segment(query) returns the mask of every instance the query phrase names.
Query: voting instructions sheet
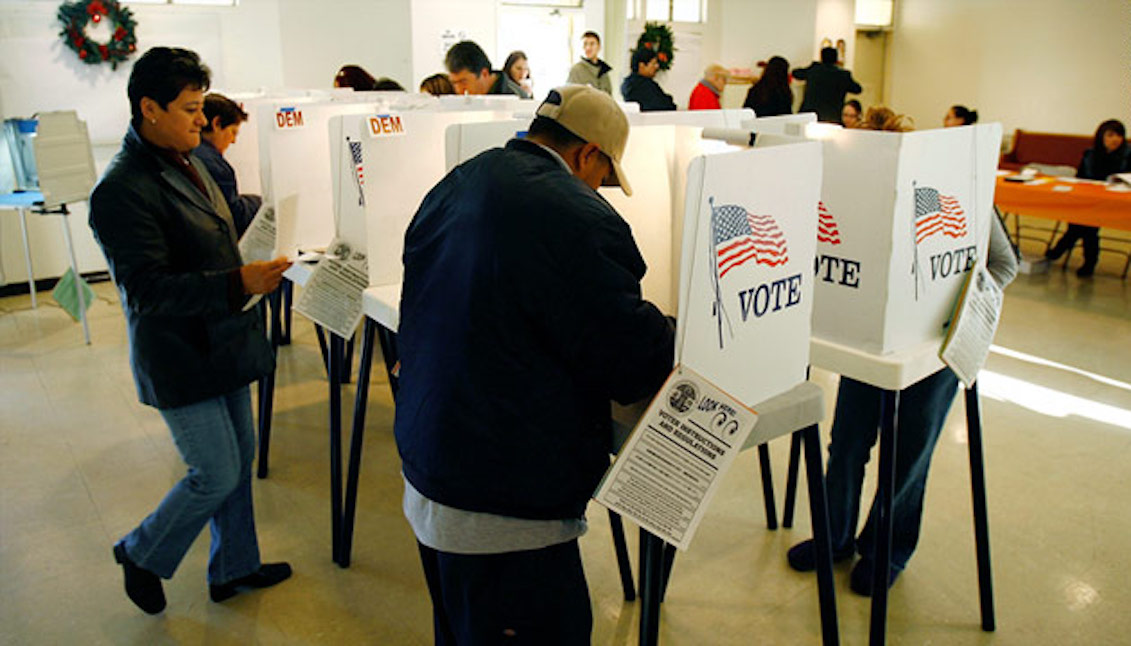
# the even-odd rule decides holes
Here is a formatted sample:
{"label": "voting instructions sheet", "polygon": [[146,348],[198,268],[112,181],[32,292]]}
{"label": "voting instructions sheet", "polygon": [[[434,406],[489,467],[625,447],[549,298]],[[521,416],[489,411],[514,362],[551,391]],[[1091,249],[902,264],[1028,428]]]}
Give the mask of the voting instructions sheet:
{"label": "voting instructions sheet", "polygon": [[259,209],[238,243],[240,253],[244,263],[272,260],[276,256],[277,234],[274,205],[264,204]]}
{"label": "voting instructions sheet", "polygon": [[675,368],[628,439],[594,495],[597,502],[627,517],[650,532],[682,550],[686,550],[717,488],[757,421],[757,414],[688,368],[681,365]]}
{"label": "voting instructions sheet", "polygon": [[362,249],[355,249],[342,239],[335,239],[331,244],[328,252],[318,264],[303,289],[294,309],[345,340],[352,336],[363,315],[362,296],[368,285],[367,253]]}
{"label": "voting instructions sheet", "polygon": [[939,352],[939,356],[955,373],[966,387],[970,387],[974,382],[987,357],[1000,317],[1004,294],[983,264],[979,264],[970,273],[963,291],[956,306],[954,315],[946,338]]}

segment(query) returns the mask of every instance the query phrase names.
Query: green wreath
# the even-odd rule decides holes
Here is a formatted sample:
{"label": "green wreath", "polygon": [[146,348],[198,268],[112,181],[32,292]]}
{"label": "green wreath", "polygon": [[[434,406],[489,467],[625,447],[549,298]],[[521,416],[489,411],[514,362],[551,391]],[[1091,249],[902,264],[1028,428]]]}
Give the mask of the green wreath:
{"label": "green wreath", "polygon": [[[123,7],[115,0],[79,0],[75,2],[65,2],[58,8],[57,17],[64,27],[59,33],[65,45],[75,52],[83,63],[93,65],[109,62],[113,70],[136,51],[136,22],[130,9]],[[89,38],[85,30],[89,23],[99,23],[104,19],[108,20],[112,30],[111,39],[106,43],[99,43]]]}
{"label": "green wreath", "polygon": [[635,49],[652,49],[657,52],[660,70],[669,70],[674,59],[674,34],[668,25],[657,22],[647,22],[642,33],[638,39]]}

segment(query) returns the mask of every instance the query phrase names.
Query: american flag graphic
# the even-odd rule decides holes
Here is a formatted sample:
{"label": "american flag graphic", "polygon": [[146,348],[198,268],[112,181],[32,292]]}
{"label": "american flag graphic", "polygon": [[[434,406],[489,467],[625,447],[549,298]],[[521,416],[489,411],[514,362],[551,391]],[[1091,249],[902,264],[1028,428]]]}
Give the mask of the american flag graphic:
{"label": "american flag graphic", "polygon": [[819,217],[817,238],[819,242],[829,243],[833,245],[837,245],[841,244],[841,239],[839,235],[839,230],[835,220],[823,202],[819,202],[818,213]]}
{"label": "american flag graphic", "polygon": [[788,251],[785,237],[772,216],[750,214],[743,207],[736,205],[724,205],[714,209],[713,239],[716,255],[718,275],[720,279],[732,269],[752,260],[756,263],[774,267],[788,262]]}
{"label": "american flag graphic", "polygon": [[915,240],[916,244],[933,235],[941,233],[952,238],[957,238],[967,235],[966,219],[962,208],[957,198],[939,193],[936,189],[928,187],[915,187]]}
{"label": "american flag graphic", "polygon": [[359,185],[364,185],[364,175],[362,151],[362,146],[360,142],[354,141],[348,141],[352,159],[355,169],[357,180]]}

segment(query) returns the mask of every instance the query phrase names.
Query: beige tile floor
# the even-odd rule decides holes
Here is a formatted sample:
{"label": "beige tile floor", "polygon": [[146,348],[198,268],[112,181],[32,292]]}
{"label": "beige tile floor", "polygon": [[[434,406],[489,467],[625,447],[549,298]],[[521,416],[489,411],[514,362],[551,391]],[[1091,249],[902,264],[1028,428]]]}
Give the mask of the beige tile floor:
{"label": "beige tile floor", "polygon": [[[31,311],[27,296],[0,299],[0,642],[7,644],[430,644],[430,606],[411,534],[400,512],[401,483],[391,430],[392,404],[383,378],[372,384],[353,566],[343,571],[330,561],[325,388],[311,325],[296,317],[295,344],[281,351],[270,478],[255,483],[257,514],[264,557],[291,561],[295,578],[273,590],[242,595],[222,605],[208,602],[204,578],[208,539],[202,535],[166,589],[170,605],[160,617],[145,616],[126,600],[109,546],[155,505],[183,470],[159,415],[136,402],[128,366],[123,319],[110,283],[100,283],[90,315],[94,345],[83,346],[80,328],[52,304]],[[997,382],[983,377],[989,500],[999,629],[992,635],[979,630],[968,472],[961,402],[955,406],[935,456],[921,546],[892,592],[888,634],[892,644],[1131,644],[1131,506],[1131,287],[1113,276],[1119,264],[1112,262],[1092,282],[1079,282],[1071,272],[1021,278],[1010,288],[998,344],[1023,355],[993,354],[987,363]],[[753,451],[737,461],[690,551],[679,556],[663,614],[660,637],[667,644],[815,644],[819,636],[815,580],[787,569],[784,550],[808,534],[807,499],[801,493],[796,529],[766,531]],[[604,510],[592,507],[590,532],[582,541],[595,615],[594,644],[633,644],[636,639],[638,604],[622,602]],[[866,643],[869,603],[847,590],[848,566],[837,566],[838,607],[843,644]],[[788,441],[771,445],[780,502]],[[836,377],[819,372],[814,378],[832,394]]]}

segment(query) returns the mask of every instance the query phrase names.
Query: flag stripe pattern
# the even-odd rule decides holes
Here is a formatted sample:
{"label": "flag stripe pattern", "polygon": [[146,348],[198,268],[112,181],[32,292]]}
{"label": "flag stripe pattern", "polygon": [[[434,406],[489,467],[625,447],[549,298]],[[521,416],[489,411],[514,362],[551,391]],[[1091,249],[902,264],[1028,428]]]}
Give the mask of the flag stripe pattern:
{"label": "flag stripe pattern", "polygon": [[838,227],[834,219],[822,200],[818,207],[818,241],[837,245],[841,244],[841,240]]}
{"label": "flag stripe pattern", "polygon": [[363,165],[362,146],[361,142],[353,141],[348,142],[352,159],[356,172],[357,179],[360,185],[364,185],[364,172]]}
{"label": "flag stripe pattern", "polygon": [[967,234],[966,218],[963,210],[957,198],[939,193],[936,189],[928,187],[915,187],[915,234],[916,244],[931,236],[940,233],[955,239]]}
{"label": "flag stripe pattern", "polygon": [[776,267],[788,262],[788,249],[784,235],[774,219],[770,216],[749,214],[743,207],[736,205],[724,205],[714,209],[715,217],[713,239],[717,255],[717,269],[721,278],[732,269],[752,260],[756,263]]}

